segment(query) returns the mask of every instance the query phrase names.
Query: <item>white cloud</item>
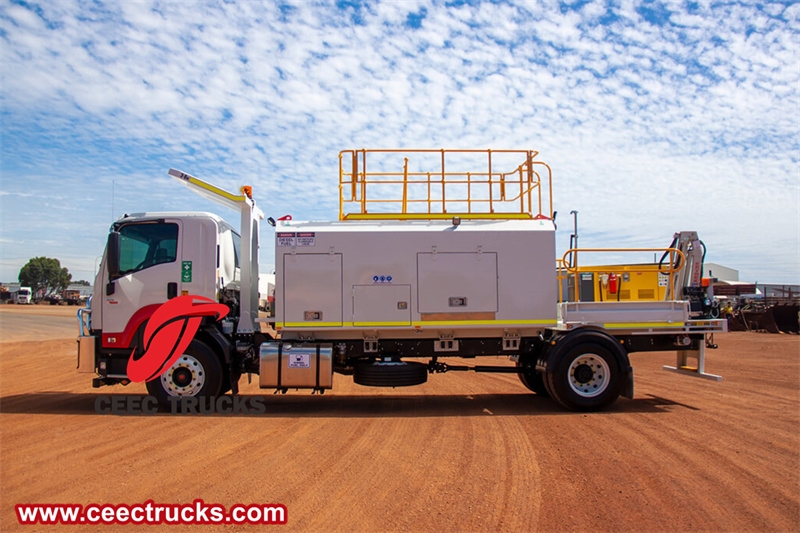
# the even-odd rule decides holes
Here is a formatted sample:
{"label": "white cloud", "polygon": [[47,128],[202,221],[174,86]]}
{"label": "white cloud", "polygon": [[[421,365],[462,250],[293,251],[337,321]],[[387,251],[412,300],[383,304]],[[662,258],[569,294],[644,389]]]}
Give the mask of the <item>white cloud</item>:
{"label": "white cloud", "polygon": [[[704,228],[716,261],[733,267],[749,261],[743,241],[775,255],[760,265],[751,263],[741,275],[798,283],[798,159],[800,10],[797,6],[701,3],[689,10],[680,2],[665,3],[669,22],[652,24],[639,12],[641,4],[593,2],[564,8],[559,4],[465,4],[457,7],[427,2],[390,2],[338,9],[333,4],[296,3],[289,8],[269,3],[155,3],[87,4],[67,1],[42,5],[39,12],[12,3],[0,7],[0,43],[4,76],[2,95],[4,142],[2,149],[2,238],[19,241],[15,219],[36,211],[9,196],[68,190],[78,198],[92,198],[82,213],[51,206],[39,218],[70,217],[99,230],[62,232],[60,242],[102,242],[111,215],[104,197],[115,180],[119,210],[213,208],[175,192],[164,173],[172,165],[232,189],[253,180],[261,205],[273,213],[323,219],[336,217],[336,155],[340,149],[377,146],[535,148],[554,168],[559,210],[580,209],[582,224],[610,242],[667,239],[685,224]],[[24,256],[29,250],[7,245],[2,254]],[[409,14],[420,18],[420,28],[408,27]],[[0,279],[15,275],[3,267]]]}

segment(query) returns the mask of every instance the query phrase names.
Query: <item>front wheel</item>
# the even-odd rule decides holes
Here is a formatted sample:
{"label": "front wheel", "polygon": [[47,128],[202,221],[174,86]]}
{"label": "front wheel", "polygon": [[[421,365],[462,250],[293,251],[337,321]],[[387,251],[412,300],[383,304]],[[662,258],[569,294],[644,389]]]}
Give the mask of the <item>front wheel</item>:
{"label": "front wheel", "polygon": [[603,409],[612,403],[619,397],[623,382],[623,376],[616,357],[610,350],[601,344],[593,342],[582,342],[571,347],[562,354],[556,354],[555,360],[550,362],[554,365],[552,373],[546,374],[547,384],[554,398],[567,408],[579,411],[590,411]]}
{"label": "front wheel", "polygon": [[156,398],[160,404],[167,405],[172,397],[215,397],[220,394],[223,377],[223,370],[219,360],[207,345],[197,340],[193,340],[173,365],[160,376],[146,383],[148,393]]}

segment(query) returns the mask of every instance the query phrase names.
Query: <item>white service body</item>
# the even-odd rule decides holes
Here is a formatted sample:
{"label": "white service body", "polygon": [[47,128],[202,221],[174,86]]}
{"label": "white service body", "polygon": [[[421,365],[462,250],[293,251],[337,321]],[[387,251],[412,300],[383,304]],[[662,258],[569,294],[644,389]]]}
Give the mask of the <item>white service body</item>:
{"label": "white service body", "polygon": [[458,337],[501,337],[510,332],[517,335],[534,335],[556,324],[557,281],[553,261],[555,253],[554,224],[549,220],[469,220],[454,224],[452,220],[395,221],[304,222],[280,220],[276,227],[276,326],[283,339],[442,338],[457,332]]}

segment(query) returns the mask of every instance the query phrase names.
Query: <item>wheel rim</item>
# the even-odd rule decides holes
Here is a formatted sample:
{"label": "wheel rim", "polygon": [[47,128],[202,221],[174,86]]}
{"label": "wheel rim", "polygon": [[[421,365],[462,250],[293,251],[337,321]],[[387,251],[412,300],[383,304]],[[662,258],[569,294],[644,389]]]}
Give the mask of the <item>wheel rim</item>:
{"label": "wheel rim", "polygon": [[569,368],[569,384],[572,390],[581,397],[590,398],[600,395],[606,390],[609,384],[610,371],[609,366],[603,358],[595,354],[583,354],[573,360]]}
{"label": "wheel rim", "polygon": [[205,372],[201,363],[194,357],[190,355],[184,354],[160,377],[164,390],[171,396],[194,396],[198,394],[205,384]]}

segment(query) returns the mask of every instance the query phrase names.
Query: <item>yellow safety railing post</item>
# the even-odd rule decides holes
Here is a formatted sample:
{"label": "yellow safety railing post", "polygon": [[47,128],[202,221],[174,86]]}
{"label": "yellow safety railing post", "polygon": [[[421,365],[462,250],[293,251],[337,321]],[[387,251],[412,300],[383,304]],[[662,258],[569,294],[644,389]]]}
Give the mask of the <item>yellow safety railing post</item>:
{"label": "yellow safety railing post", "polygon": [[467,171],[467,203],[468,213],[472,213],[471,190],[471,173]]}
{"label": "yellow safety railing post", "polygon": [[493,195],[492,168],[492,149],[487,150],[488,164],[488,173],[489,205],[489,212],[494,213]]}
{"label": "yellow safety railing post", "polygon": [[[528,181],[528,208],[532,210],[532,201],[533,175],[533,166],[532,155],[531,151],[527,151],[525,164],[526,166]],[[541,193],[541,189],[539,189],[540,195]],[[541,215],[541,208],[539,212]]]}
{"label": "yellow safety railing post", "polygon": [[445,159],[445,149],[441,149],[441,161],[442,195],[442,213],[447,213],[446,204],[446,197],[445,186],[446,182]]}
{"label": "yellow safety railing post", "polygon": [[361,213],[367,213],[366,187],[367,183],[366,164],[366,149],[361,149],[362,157],[362,163],[361,186]]}
{"label": "yellow safety railing post", "polygon": [[408,193],[408,163],[409,159],[404,157],[403,174],[403,188],[402,209],[402,213],[405,214],[407,213]]}
{"label": "yellow safety railing post", "polygon": [[343,183],[343,154],[344,153],[340,152],[339,157],[339,220],[343,220],[344,215],[344,211]]}
{"label": "yellow safety railing post", "polygon": [[[549,216],[552,220],[553,216],[553,207],[552,184],[552,172],[550,167],[547,163],[541,162],[539,164],[543,165],[547,169],[549,180],[548,178],[549,188],[548,194],[549,204]],[[540,202],[540,213],[541,211],[541,190],[539,194]]]}
{"label": "yellow safety railing post", "polygon": [[432,173],[428,172],[427,175],[428,201],[427,199],[427,210],[428,214],[431,214],[432,203],[431,196],[432,189],[431,174]]}
{"label": "yellow safety railing post", "polygon": [[351,200],[355,202],[357,194],[358,170],[358,156],[355,150],[352,153],[352,166],[351,189]]}

